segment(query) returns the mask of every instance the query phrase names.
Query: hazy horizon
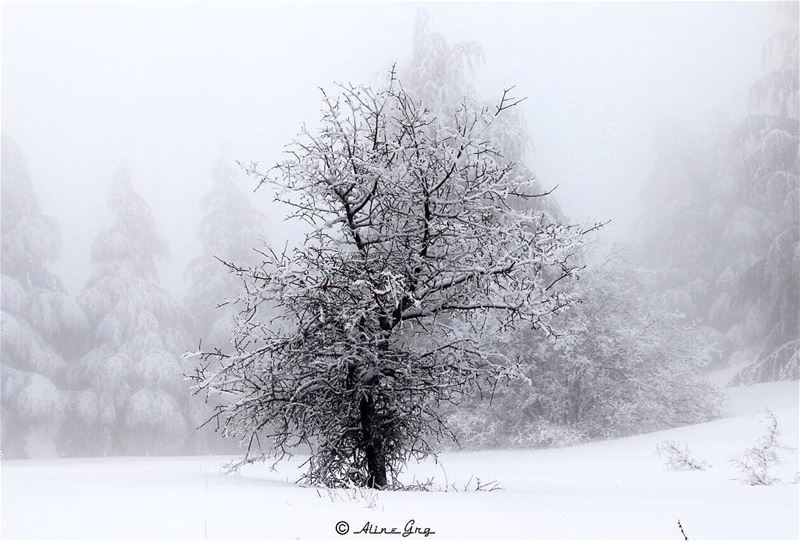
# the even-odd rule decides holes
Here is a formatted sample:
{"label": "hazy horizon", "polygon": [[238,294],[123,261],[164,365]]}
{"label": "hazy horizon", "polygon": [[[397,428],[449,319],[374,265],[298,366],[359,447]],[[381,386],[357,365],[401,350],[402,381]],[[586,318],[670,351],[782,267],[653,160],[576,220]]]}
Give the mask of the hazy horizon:
{"label": "hazy horizon", "polygon": [[[3,3],[2,132],[13,139],[22,151],[43,210],[58,222],[65,243],[55,267],[71,293],[79,292],[92,270],[88,252],[95,235],[110,223],[106,203],[107,187],[119,163],[127,159],[135,186],[152,206],[160,233],[170,245],[171,259],[162,265],[162,282],[172,293],[183,294],[183,269],[202,250],[197,236],[200,199],[207,190],[223,141],[229,141],[231,158],[272,164],[303,123],[314,124],[320,107],[319,86],[328,87],[334,82],[372,83],[395,62],[401,67],[410,58],[413,26],[418,9],[427,10],[433,27],[451,41],[474,40],[483,48],[485,62],[474,71],[473,80],[480,95],[489,99],[511,85],[528,98],[521,106],[535,147],[527,160],[545,185],[560,185],[554,196],[572,221],[611,220],[601,237],[622,240],[635,224],[642,184],[650,170],[661,134],[678,134],[698,141],[731,118],[741,118],[749,86],[761,69],[761,47],[770,32],[774,6],[767,3],[574,4],[272,3],[83,3]],[[253,203],[270,217],[271,241],[281,244],[295,235],[291,224],[283,223],[266,192],[253,195]]]}

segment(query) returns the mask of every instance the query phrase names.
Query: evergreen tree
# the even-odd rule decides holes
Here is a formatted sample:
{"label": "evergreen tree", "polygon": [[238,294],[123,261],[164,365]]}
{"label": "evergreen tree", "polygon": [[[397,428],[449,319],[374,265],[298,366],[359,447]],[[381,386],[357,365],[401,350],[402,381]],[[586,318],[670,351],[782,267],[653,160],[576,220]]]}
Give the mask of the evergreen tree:
{"label": "evergreen tree", "polygon": [[[236,323],[237,309],[234,303],[242,288],[242,281],[222,261],[236,261],[248,265],[255,265],[265,241],[266,216],[251,206],[248,195],[239,185],[244,181],[233,166],[225,150],[214,168],[212,189],[203,197],[202,204],[205,214],[201,222],[200,235],[204,250],[202,255],[194,259],[185,270],[189,289],[184,303],[192,318],[192,338],[197,344],[202,336],[202,348],[226,350],[231,348],[229,341]],[[233,450],[229,440],[221,439],[206,431],[197,433],[198,444],[203,451],[229,452]],[[209,397],[204,407],[196,403],[191,423],[195,427],[200,426],[211,414],[211,409],[220,404],[221,396]]]}
{"label": "evergreen tree", "polygon": [[705,325],[706,339],[720,350],[718,365],[748,364],[733,380],[733,384],[797,378],[800,353],[799,245],[800,178],[798,174],[798,36],[795,4],[783,10],[784,24],[766,46],[767,71],[751,88],[751,111],[741,124],[719,135],[717,142],[704,149],[690,143],[663,157],[651,182],[642,242],[650,264],[660,270],[659,288],[668,290],[673,306]]}
{"label": "evergreen tree", "polygon": [[[458,108],[464,106],[472,108],[489,107],[497,108],[498,102],[487,102],[480,99],[470,79],[484,61],[483,51],[478,43],[471,41],[450,43],[444,36],[433,29],[428,15],[420,9],[416,19],[412,42],[412,57],[400,72],[409,93],[426,105],[436,117],[446,122]],[[526,124],[526,119],[519,106],[503,110],[503,115],[498,115],[487,136],[498,142],[498,147],[503,149],[503,158],[514,165],[514,174],[521,179],[534,179],[535,175],[529,165],[532,144]],[[546,213],[553,222],[563,221],[564,217],[554,197],[512,198],[508,199],[511,206],[520,210],[528,208]],[[553,190],[537,179],[527,190],[527,195],[548,193]],[[503,95],[503,99],[509,99],[516,104],[523,102],[525,98],[514,99],[510,97],[515,89],[511,85]]]}
{"label": "evergreen tree", "polygon": [[55,456],[64,450],[59,444],[61,426],[69,403],[68,397],[60,388],[65,361],[60,352],[70,350],[69,336],[80,333],[86,324],[83,314],[67,295],[59,279],[47,268],[58,256],[61,245],[59,229],[54,221],[42,213],[19,150],[12,141],[4,137],[2,141],[2,330],[2,455],[9,457],[36,457]]}
{"label": "evergreen tree", "polygon": [[800,240],[800,175],[798,79],[798,4],[785,4],[781,10],[782,26],[766,45],[765,52],[767,70],[754,85],[751,92],[752,113],[735,133],[740,159],[737,169],[741,193],[763,225],[765,241],[759,244],[752,260],[737,279],[732,301],[741,306],[741,318],[755,348],[755,362],[736,376],[734,383],[800,378]]}
{"label": "evergreen tree", "polygon": [[114,218],[112,227],[98,235],[91,250],[95,269],[78,300],[87,314],[93,334],[93,346],[82,358],[75,376],[85,391],[82,400],[85,405],[81,433],[85,434],[84,450],[98,450],[103,453],[173,453],[186,450],[190,428],[186,420],[190,415],[183,378],[186,366],[181,354],[188,348],[188,337],[183,329],[184,311],[158,283],[157,259],[167,256],[166,244],[156,235],[153,217],[147,203],[135,192],[123,166],[112,184],[109,202]]}
{"label": "evergreen tree", "polygon": [[[667,310],[679,312],[696,325],[713,353],[708,366],[713,369],[725,366],[734,350],[727,334],[728,324],[721,319],[729,317],[728,306],[723,311],[714,305],[720,285],[730,281],[730,271],[721,273],[719,269],[730,265],[723,259],[730,256],[731,236],[726,231],[728,212],[736,205],[731,193],[731,175],[725,172],[723,165],[726,160],[721,147],[704,148],[699,141],[664,132],[656,143],[662,150],[657,159],[645,190],[644,211],[639,227],[641,231],[637,254],[645,266],[653,270],[652,289],[661,293]],[[737,230],[743,231],[750,222],[744,221]]]}
{"label": "evergreen tree", "polygon": [[189,286],[185,304],[195,320],[193,334],[206,340],[205,347],[223,347],[231,335],[236,311],[229,301],[237,296],[241,288],[241,281],[224,265],[222,261],[236,261],[246,265],[255,264],[259,259],[257,250],[265,244],[266,217],[251,205],[248,195],[241,188],[241,179],[225,152],[214,167],[212,188],[204,197],[201,204],[206,214],[201,222],[200,233],[204,253],[189,264],[186,273]]}

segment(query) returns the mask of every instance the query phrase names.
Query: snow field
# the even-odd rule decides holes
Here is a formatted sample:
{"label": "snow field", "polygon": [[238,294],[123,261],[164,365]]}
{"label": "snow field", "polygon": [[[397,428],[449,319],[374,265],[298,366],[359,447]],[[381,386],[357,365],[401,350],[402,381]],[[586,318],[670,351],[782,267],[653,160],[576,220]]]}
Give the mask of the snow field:
{"label": "snow field", "polygon": [[[442,453],[438,464],[431,461],[409,465],[404,481],[433,479],[440,492],[379,492],[367,490],[331,490],[293,485],[304,457],[297,457],[270,470],[267,465],[252,465],[231,476],[220,472],[228,457],[191,457],[115,458],[3,461],[1,473],[2,538],[49,539],[278,539],[361,538],[354,532],[367,528],[403,531],[410,519],[419,530],[409,538],[424,538],[425,527],[435,532],[428,539],[592,538],[597,539],[681,539],[676,522],[680,519],[690,539],[798,538],[797,440],[798,434],[797,382],[779,382],[727,390],[729,418],[632,437],[556,449]],[[745,484],[730,459],[754,443],[763,430],[762,411],[769,406],[779,420],[783,443],[793,447],[773,472],[781,481],[773,486],[752,487]],[[676,471],[667,469],[654,451],[659,442],[670,439],[688,445],[692,453],[713,465],[705,471]],[[466,484],[473,490],[478,477],[483,482],[496,481],[503,489],[492,491],[461,491]],[[334,528],[339,521],[346,521],[350,532],[341,537]]]}

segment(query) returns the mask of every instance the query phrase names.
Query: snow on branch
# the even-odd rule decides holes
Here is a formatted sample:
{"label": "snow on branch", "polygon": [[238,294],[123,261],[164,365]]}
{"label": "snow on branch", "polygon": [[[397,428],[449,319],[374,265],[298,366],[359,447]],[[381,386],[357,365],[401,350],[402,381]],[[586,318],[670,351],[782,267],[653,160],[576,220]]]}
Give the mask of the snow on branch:
{"label": "snow on branch", "polygon": [[227,264],[246,284],[237,302],[240,311],[232,338],[235,353],[206,352],[194,377],[196,393],[229,397],[213,415],[225,435],[240,438],[248,450],[243,463],[269,456],[281,459],[299,444],[312,448],[305,480],[330,486],[388,487],[409,458],[431,455],[430,441],[453,436],[440,416],[438,404],[457,401],[464,389],[476,382],[515,376],[514,360],[482,337],[486,328],[548,328],[573,299],[559,284],[581,270],[572,261],[586,231],[580,227],[556,223],[543,212],[513,209],[510,200],[531,198],[531,180],[518,175],[497,144],[496,116],[522,101],[504,95],[498,108],[460,105],[450,117],[438,117],[404,91],[394,73],[384,89],[339,84],[336,96],[324,91],[321,127],[314,133],[304,128],[282,162],[262,173],[254,164],[249,172],[277,193],[276,199],[292,209],[291,218],[312,225],[302,245],[282,252],[264,251],[260,265]]}
{"label": "snow on branch", "polygon": [[660,443],[656,449],[659,456],[668,468],[678,470],[704,470],[710,467],[709,461],[693,456],[689,449],[688,445],[682,445],[678,442],[673,440],[667,440]]}
{"label": "snow on branch", "polygon": [[767,409],[764,415],[763,422],[766,427],[766,432],[760,436],[755,445],[747,449],[740,455],[733,460],[734,465],[745,475],[745,481],[751,485],[771,485],[779,480],[770,473],[771,467],[780,462],[785,447],[779,440],[780,433],[777,419],[772,411]]}

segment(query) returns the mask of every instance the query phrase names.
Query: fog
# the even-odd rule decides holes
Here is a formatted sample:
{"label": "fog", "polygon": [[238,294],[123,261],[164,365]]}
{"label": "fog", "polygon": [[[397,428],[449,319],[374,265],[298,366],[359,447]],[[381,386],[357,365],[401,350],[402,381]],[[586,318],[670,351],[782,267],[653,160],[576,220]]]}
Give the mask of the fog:
{"label": "fog", "polygon": [[486,2],[10,2],[1,3],[0,451],[3,538],[326,538],[363,533],[441,534],[450,538],[590,537],[658,539],[681,536],[797,538],[797,449],[782,443],[797,438],[800,361],[800,51],[797,2]]}
{"label": "fog", "polygon": [[[162,265],[162,283],[178,297],[184,294],[183,275],[187,262],[198,255],[199,199],[211,186],[211,170],[227,140],[232,159],[273,163],[303,123],[314,124],[320,108],[319,86],[328,87],[334,82],[374,82],[395,62],[401,67],[410,57],[413,25],[419,9],[428,12],[433,27],[450,41],[473,40],[483,48],[484,62],[473,73],[473,83],[482,97],[491,98],[510,86],[529,99],[521,104],[534,145],[528,164],[547,185],[559,184],[555,197],[572,221],[612,220],[601,233],[605,239],[626,239],[637,224],[644,180],[652,173],[662,131],[680,132],[700,142],[716,128],[743,116],[749,86],[762,69],[761,46],[771,32],[775,7],[765,3],[433,3],[6,3],[2,7],[2,133],[14,138],[24,157],[42,207],[60,226],[65,243],[55,268],[72,294],[80,291],[90,271],[89,249],[96,233],[108,225],[107,186],[120,162],[128,161],[135,186],[153,208],[159,231],[169,244],[171,259]],[[267,193],[257,192],[251,200],[270,216],[269,236],[274,243],[297,237]]]}

